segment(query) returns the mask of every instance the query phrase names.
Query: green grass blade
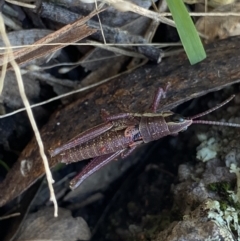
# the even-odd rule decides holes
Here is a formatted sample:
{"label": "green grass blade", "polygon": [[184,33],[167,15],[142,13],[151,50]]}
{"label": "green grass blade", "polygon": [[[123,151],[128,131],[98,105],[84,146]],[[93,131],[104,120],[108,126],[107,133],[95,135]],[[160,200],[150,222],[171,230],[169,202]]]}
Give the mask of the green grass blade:
{"label": "green grass blade", "polygon": [[204,48],[191,18],[182,0],[166,0],[170,11],[175,22],[177,29],[179,35],[184,48],[189,60],[191,64],[195,64],[201,61],[206,58],[206,54]]}

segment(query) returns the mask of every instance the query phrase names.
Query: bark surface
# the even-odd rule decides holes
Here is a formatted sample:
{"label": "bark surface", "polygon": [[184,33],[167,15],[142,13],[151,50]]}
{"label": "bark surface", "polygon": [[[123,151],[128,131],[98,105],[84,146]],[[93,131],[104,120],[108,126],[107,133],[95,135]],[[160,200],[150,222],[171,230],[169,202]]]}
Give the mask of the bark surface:
{"label": "bark surface", "polygon": [[[226,87],[240,81],[239,62],[240,64],[240,37],[235,37],[206,46],[207,54],[207,59],[192,67],[184,54],[163,60],[159,65],[146,65],[130,73],[115,79],[110,82],[99,87],[89,94],[53,114],[48,123],[42,128],[41,133],[45,146],[45,151],[66,142],[78,134],[87,129],[101,123],[100,110],[103,108],[114,114],[121,112],[146,112],[158,87],[164,87],[168,81],[171,83],[167,96],[160,104],[159,111],[164,110],[168,110],[186,101]],[[35,139],[34,137],[21,154],[17,162],[9,172],[6,178],[0,185],[0,207],[19,195],[44,174],[44,169]],[[49,158],[51,168],[61,160],[57,157]]]}

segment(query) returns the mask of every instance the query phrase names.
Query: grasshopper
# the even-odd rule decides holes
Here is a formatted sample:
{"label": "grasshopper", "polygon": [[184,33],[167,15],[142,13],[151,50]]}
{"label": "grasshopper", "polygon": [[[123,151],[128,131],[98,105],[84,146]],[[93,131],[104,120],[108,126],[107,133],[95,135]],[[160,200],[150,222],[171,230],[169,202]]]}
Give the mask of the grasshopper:
{"label": "grasshopper", "polygon": [[150,113],[123,113],[111,115],[104,109],[101,114],[104,121],[105,122],[85,131],[64,144],[54,149],[50,149],[49,152],[51,157],[59,155],[61,156],[61,162],[68,164],[86,159],[93,158],[89,164],[70,182],[70,188],[74,189],[80,185],[84,180],[114,159],[120,156],[124,158],[130,154],[139,145],[153,141],[169,135],[176,135],[180,132],[187,130],[188,127],[193,124],[199,124],[218,125],[236,127],[240,127],[240,124],[219,122],[215,121],[195,120],[200,117],[208,114],[223,106],[233,99],[234,95],[218,105],[206,111],[191,117],[183,117],[170,111],[166,111],[161,113],[157,113],[158,106],[161,99],[165,98],[167,90],[170,84],[167,84],[166,89],[159,88],[154,98]]}

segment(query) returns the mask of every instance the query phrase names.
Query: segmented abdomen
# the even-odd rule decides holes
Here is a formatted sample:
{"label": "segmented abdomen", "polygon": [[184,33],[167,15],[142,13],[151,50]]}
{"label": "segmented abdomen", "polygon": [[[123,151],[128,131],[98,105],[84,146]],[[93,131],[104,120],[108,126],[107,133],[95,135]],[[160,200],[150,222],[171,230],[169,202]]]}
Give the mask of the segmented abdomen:
{"label": "segmented abdomen", "polygon": [[75,147],[65,151],[64,153],[60,154],[61,158],[61,162],[68,163],[80,161],[82,160],[91,158],[102,155],[117,152],[115,151],[126,149],[129,145],[133,143],[133,140],[131,136],[125,136],[124,134],[124,130],[119,130],[121,131],[109,131],[87,142]]}

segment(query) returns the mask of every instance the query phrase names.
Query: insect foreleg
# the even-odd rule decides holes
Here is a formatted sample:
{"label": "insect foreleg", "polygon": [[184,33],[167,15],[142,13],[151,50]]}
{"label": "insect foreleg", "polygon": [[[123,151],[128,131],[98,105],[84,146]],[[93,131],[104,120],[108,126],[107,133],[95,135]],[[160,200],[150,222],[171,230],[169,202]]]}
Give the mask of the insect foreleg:
{"label": "insect foreleg", "polygon": [[101,115],[104,121],[113,123],[113,127],[112,130],[120,130],[125,129],[132,126],[137,125],[141,122],[140,121],[139,117],[140,117],[143,115],[139,113],[124,113],[116,114],[112,115],[104,109],[101,110]]}
{"label": "insect foreleg", "polygon": [[49,152],[51,157],[53,157],[66,150],[72,148],[88,141],[95,138],[96,137],[109,130],[113,127],[113,123],[109,122],[108,123],[104,123],[90,129],[89,129],[82,133],[76,136],[65,144],[56,148],[57,149],[50,149]]}
{"label": "insect foreleg", "polygon": [[121,153],[121,156],[123,159],[130,155],[136,148],[137,146],[143,143],[143,141],[139,141],[135,142],[129,146],[129,148],[125,150],[125,151]]}
{"label": "insect foreleg", "polygon": [[[104,109],[102,109],[101,112],[102,119],[105,121],[112,121],[124,119],[129,119],[137,117],[141,117],[142,115],[143,114],[135,113],[122,113],[111,115]],[[154,98],[153,103],[151,107],[152,112],[155,113],[157,112],[157,110],[159,103],[161,99],[166,97],[166,95],[167,91],[170,86],[170,85],[169,81],[164,89],[160,87],[157,91]]]}
{"label": "insect foreleg", "polygon": [[167,91],[170,86],[170,85],[169,81],[164,89],[162,88],[158,88],[158,89],[155,95],[152,106],[151,107],[151,111],[152,109],[153,113],[156,113],[157,111],[158,106],[161,99],[166,97],[166,95]]}
{"label": "insect foreleg", "polygon": [[94,173],[107,164],[122,153],[123,153],[125,149],[113,153],[104,155],[93,158],[91,162],[70,182],[70,188],[73,189],[77,188],[84,180]]}

